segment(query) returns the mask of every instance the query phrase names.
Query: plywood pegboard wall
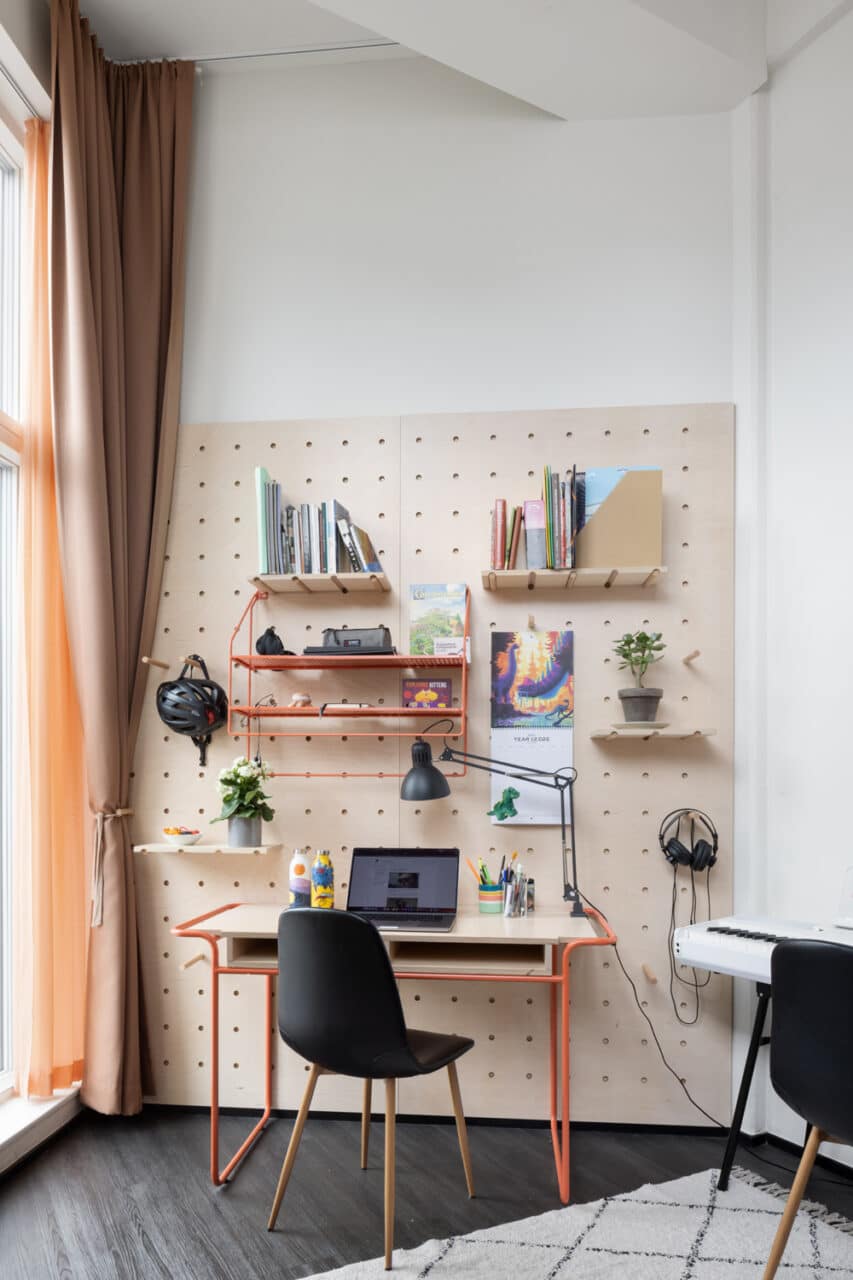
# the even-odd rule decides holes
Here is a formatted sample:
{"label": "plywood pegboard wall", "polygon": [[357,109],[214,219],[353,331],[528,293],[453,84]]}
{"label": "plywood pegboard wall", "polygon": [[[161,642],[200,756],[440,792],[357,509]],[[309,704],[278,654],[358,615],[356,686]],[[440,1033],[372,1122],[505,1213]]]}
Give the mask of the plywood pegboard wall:
{"label": "plywood pegboard wall", "polygon": [[[692,1028],[677,1024],[669,1000],[666,938],[673,876],[656,843],[660,818],[676,806],[696,806],[712,814],[720,833],[720,859],[711,879],[714,915],[728,913],[731,898],[733,538],[733,408],[726,404],[182,426],[155,656],[174,663],[185,652],[200,652],[225,686],[229,635],[252,590],[247,579],[256,571],[254,466],[264,464],[292,503],[338,497],[372,536],[393,589],[387,594],[280,595],[258,606],[260,624],[272,623],[297,653],[330,625],[388,625],[401,652],[407,648],[409,583],[466,580],[473,596],[469,742],[472,751],[489,754],[489,631],[524,628],[531,613],[540,628],[571,627],[575,632],[577,829],[580,887],[606,912],[620,938],[620,949],[672,1064],[707,1111],[725,1118],[730,1108],[730,983],[715,977],[702,997],[702,1015]],[[182,969],[196,944],[170,935],[171,925],[233,900],[286,902],[288,864],[294,846],[329,847],[335,861],[338,905],[344,905],[350,850],[357,845],[448,845],[495,860],[516,847],[536,881],[539,910],[561,904],[559,830],[552,827],[499,828],[489,822],[489,776],[473,772],[454,782],[450,798],[421,807],[399,802],[398,779],[283,779],[272,782],[276,817],[264,839],[284,845],[280,853],[260,856],[149,853],[135,855],[145,998],[158,1102],[203,1105],[209,1100],[209,962]],[[489,511],[497,495],[514,502],[539,494],[544,466],[660,465],[664,472],[664,576],[650,588],[485,592],[480,576],[489,559]],[[610,949],[590,949],[572,963],[572,1114],[576,1120],[702,1124],[662,1064]],[[466,1110],[475,1117],[547,1117],[547,992],[537,987],[407,981],[402,990],[411,1024],[473,1035],[477,1046],[459,1065]],[[216,774],[243,745],[216,733],[203,771],[189,742],[166,732],[155,712],[152,679],[134,766],[134,842],[157,841],[163,825],[186,823],[218,839]],[[589,734],[620,718],[617,690],[624,682],[610,648],[615,637],[642,625],[662,631],[669,648],[654,677],[665,691],[659,717],[683,728],[713,727],[715,737],[687,741],[592,741]],[[222,979],[222,1103],[234,1106],[261,1105],[259,1036],[263,982],[247,977]],[[410,739],[327,739],[262,739],[263,754],[276,768],[319,771],[360,767],[397,773],[407,767]],[[255,687],[285,703],[293,689],[308,688],[317,702],[347,697],[398,702],[400,673],[370,672],[329,685],[327,673],[268,673]],[[400,1107],[406,1113],[449,1114],[444,1080],[430,1079],[402,1083]],[[276,1106],[293,1109],[303,1089],[304,1067],[275,1037]],[[360,1084],[328,1077],[317,1091],[317,1108],[359,1110]],[[473,908],[477,884],[463,868],[459,903]],[[679,872],[679,915],[688,911],[689,873]],[[677,998],[689,1013],[689,990],[679,985]]]}

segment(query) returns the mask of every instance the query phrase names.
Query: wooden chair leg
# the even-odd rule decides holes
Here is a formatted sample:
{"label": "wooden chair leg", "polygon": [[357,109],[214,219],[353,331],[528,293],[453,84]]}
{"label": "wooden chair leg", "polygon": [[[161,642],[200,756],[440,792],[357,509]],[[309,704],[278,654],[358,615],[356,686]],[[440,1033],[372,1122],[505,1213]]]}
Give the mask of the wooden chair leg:
{"label": "wooden chair leg", "polygon": [[447,1068],[458,1139],[469,1197],[475,1196],[466,1123],[462,1103],[457,1071],[455,1062],[451,1062]]}
{"label": "wooden chair leg", "polygon": [[368,1078],[364,1080],[361,1134],[361,1170],[367,1169],[369,1137],[370,1130],[372,1095],[372,1080]]}
{"label": "wooden chair leg", "polygon": [[292,1170],[318,1078],[323,1071],[318,1065],[312,1064],[306,1088],[300,1106],[283,1163],[267,1227],[267,1231],[273,1231],[280,1207]]}
{"label": "wooden chair leg", "polygon": [[386,1093],[385,1116],[385,1160],[384,1181],[385,1203],[385,1270],[391,1270],[392,1263],[395,1205],[395,1132],[396,1110],[396,1080],[386,1078],[385,1085]]}
{"label": "wooden chair leg", "polygon": [[773,1280],[782,1257],[820,1145],[826,1136],[819,1128],[813,1127],[809,1134],[784,1211],[777,1230],[762,1280]]}

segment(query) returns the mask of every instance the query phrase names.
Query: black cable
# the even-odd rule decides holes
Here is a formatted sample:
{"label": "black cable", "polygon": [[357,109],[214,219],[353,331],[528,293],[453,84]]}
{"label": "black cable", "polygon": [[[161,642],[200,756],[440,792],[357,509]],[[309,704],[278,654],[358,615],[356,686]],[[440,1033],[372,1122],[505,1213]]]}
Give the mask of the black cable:
{"label": "black cable", "polygon": [[[629,984],[638,1010],[647,1023],[661,1059],[665,1067],[674,1078],[692,1106],[715,1125],[724,1131],[727,1127],[703,1108],[692,1096],[684,1081],[670,1064],[665,1054],[652,1021],[641,1003],[635,983],[628,972],[621,957],[617,944],[612,945],[621,970]],[[606,914],[593,904],[582,891],[579,891],[581,898],[607,921]]]}
{"label": "black cable", "polygon": [[[692,978],[684,978],[677,970],[677,963],[674,952],[674,934],[676,925],[677,889],[677,878],[678,866],[674,863],[671,902],[671,909],[667,942],[669,966],[669,995],[675,1016],[681,1025],[692,1026],[697,1023],[701,1012],[700,991],[707,987],[712,976],[710,971],[703,981],[699,980],[696,969],[692,968]],[[674,992],[674,984],[676,980],[692,989],[694,997],[694,1010],[692,1016],[685,1017],[680,1013]],[[697,921],[697,895],[695,877],[695,870],[691,866],[691,904],[689,918],[689,925],[695,925]],[[707,873],[707,919],[711,920],[710,866]]]}
{"label": "black cable", "polygon": [[[796,1167],[790,1168],[759,1154],[755,1149],[741,1140],[739,1144],[749,1155],[760,1162],[783,1172],[792,1177],[796,1174]],[[843,1187],[849,1191],[853,1185],[853,1174],[851,1174],[851,1180],[845,1181],[813,1173],[809,1179],[809,1183],[818,1182],[828,1185]]]}

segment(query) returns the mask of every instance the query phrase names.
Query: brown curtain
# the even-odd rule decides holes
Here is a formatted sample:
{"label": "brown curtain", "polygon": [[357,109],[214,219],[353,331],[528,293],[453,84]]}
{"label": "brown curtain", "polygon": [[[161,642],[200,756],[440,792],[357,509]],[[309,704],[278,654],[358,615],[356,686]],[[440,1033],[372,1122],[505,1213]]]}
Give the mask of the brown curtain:
{"label": "brown curtain", "polygon": [[140,657],[150,649],[159,593],[176,447],[182,342],[186,207],[194,66],[190,63],[111,64],[105,59],[73,0],[52,0],[53,127],[50,184],[50,261],[53,409],[61,556],[70,642],[83,724],[93,844],[92,911],[87,982],[85,1052],[82,1099],[102,1113],[133,1113],[141,1107],[140,998],[133,870],[127,827],[129,775],[144,687]]}

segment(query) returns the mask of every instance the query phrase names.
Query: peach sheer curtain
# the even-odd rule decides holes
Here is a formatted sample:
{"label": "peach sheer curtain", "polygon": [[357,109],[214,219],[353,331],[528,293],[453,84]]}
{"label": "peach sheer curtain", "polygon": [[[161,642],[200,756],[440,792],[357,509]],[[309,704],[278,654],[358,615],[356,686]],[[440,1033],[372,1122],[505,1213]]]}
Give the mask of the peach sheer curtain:
{"label": "peach sheer curtain", "polygon": [[38,119],[27,122],[25,147],[23,296],[25,303],[22,349],[25,355],[23,386],[23,446],[21,470],[21,616],[18,664],[16,837],[14,844],[14,1020],[13,1041],[17,1090],[24,1095],[46,1096],[81,1079],[83,1065],[88,889],[82,730],[68,641],[59,554],[51,410],[48,279],[48,180],[50,126]]}

